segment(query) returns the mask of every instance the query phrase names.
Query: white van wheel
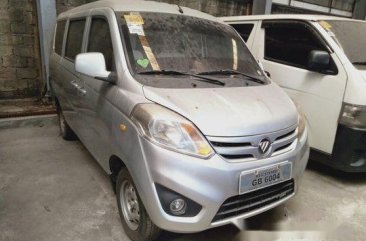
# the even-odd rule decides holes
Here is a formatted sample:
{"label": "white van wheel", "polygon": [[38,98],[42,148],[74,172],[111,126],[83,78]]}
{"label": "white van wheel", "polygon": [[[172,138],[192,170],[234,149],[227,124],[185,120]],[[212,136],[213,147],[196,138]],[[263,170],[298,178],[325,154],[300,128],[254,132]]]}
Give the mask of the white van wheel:
{"label": "white van wheel", "polygon": [[120,172],[117,179],[117,200],[119,212],[122,224],[127,235],[131,240],[136,241],[152,241],[156,239],[159,235],[161,231],[151,220],[148,215],[142,203],[132,179],[129,173],[125,167]]}

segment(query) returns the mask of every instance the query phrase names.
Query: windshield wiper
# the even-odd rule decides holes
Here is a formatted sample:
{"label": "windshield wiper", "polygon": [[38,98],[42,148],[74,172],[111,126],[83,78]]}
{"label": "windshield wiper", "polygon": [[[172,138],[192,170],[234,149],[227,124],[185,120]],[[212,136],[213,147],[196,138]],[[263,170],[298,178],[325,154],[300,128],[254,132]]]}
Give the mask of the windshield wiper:
{"label": "windshield wiper", "polygon": [[248,78],[249,79],[253,81],[261,84],[265,84],[265,81],[262,80],[256,77],[243,73],[242,72],[230,69],[224,69],[220,70],[216,70],[203,72],[198,73],[198,75],[214,75],[218,74],[229,75],[241,75]]}
{"label": "windshield wiper", "polygon": [[366,61],[364,62],[352,62],[352,64],[357,65],[366,65]]}
{"label": "windshield wiper", "polygon": [[201,75],[191,74],[189,73],[172,70],[153,70],[151,71],[145,71],[139,72],[136,74],[149,75],[181,75],[195,77],[200,81],[218,85],[225,86],[225,83],[219,80],[202,76]]}

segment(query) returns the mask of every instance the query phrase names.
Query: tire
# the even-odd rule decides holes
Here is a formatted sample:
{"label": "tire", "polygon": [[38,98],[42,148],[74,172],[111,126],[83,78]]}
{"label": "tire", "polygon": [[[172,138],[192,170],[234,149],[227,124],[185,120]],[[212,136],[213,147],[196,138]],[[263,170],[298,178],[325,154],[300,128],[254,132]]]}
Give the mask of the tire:
{"label": "tire", "polygon": [[61,106],[57,106],[57,112],[59,125],[60,131],[60,135],[61,135],[63,139],[68,140],[76,140],[77,138],[75,134],[71,128],[66,121],[66,120],[60,107]]}
{"label": "tire", "polygon": [[119,214],[121,219],[122,225],[128,237],[133,241],[152,241],[156,239],[159,235],[161,233],[161,229],[156,226],[151,220],[145,209],[143,204],[139,196],[132,179],[127,169],[128,168],[123,168],[118,175],[116,188],[117,190],[117,199]]}

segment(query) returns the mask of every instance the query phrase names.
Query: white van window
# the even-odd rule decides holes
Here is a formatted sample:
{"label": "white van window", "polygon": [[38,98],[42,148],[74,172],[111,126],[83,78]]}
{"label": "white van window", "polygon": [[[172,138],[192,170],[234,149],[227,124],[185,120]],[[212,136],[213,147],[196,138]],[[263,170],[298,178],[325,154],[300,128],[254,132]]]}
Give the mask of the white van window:
{"label": "white van window", "polygon": [[77,54],[81,53],[82,43],[85,24],[85,19],[81,19],[83,20],[71,20],[69,24],[67,42],[66,41],[65,57],[66,57],[70,60],[74,61]]}
{"label": "white van window", "polygon": [[[238,34],[231,27],[221,23],[194,17],[174,14],[154,13],[143,12],[138,15],[128,12],[126,13],[118,13],[121,23],[124,42],[127,49],[131,70],[134,73],[156,70],[171,70],[194,74],[205,72],[221,70],[236,70],[258,78],[265,78],[261,70],[256,61]],[[218,73],[214,78],[230,78],[230,75],[220,76]],[[240,78],[238,74],[235,78]]]}
{"label": "white van window", "polygon": [[308,25],[304,23],[290,22],[281,23],[277,22],[273,24],[265,24],[265,59],[301,68],[307,69],[308,57],[311,51],[314,50],[329,51],[326,47],[313,32],[310,30]]}
{"label": "white van window", "polygon": [[338,42],[339,42],[345,53],[351,62],[356,65],[366,65],[366,49],[364,46],[366,42],[366,22],[345,20],[327,20],[325,21],[321,21],[322,27],[332,35],[330,36],[335,36]]}
{"label": "white van window", "polygon": [[56,32],[54,45],[55,51],[57,54],[61,55],[62,53],[63,42],[65,26],[66,26],[66,20],[62,20],[57,22]]}
{"label": "white van window", "polygon": [[254,26],[254,24],[231,24],[231,25],[241,36],[245,42],[247,42],[252,31]]}
{"label": "white van window", "polygon": [[99,52],[103,54],[106,61],[106,67],[108,71],[112,71],[114,60],[113,49],[110,31],[109,25],[106,19],[99,17],[95,17],[92,19],[89,37],[89,41],[88,45],[87,52]]}

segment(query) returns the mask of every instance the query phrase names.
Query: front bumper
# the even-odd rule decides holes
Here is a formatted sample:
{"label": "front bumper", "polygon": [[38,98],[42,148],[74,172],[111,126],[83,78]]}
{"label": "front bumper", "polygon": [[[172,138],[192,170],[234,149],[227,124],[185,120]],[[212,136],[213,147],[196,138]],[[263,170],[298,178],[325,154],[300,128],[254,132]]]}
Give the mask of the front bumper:
{"label": "front bumper", "polygon": [[338,125],[335,143],[333,148],[333,152],[331,156],[324,155],[322,156],[318,153],[312,153],[312,157],[314,157],[310,159],[318,160],[336,169],[346,172],[366,172],[366,130],[356,129],[351,128],[343,125]]}
{"label": "front bumper", "polygon": [[[309,148],[307,142],[307,137],[305,133],[302,138],[298,140],[295,149],[284,154],[262,160],[231,163],[226,161],[217,154],[206,160],[181,154],[164,149],[153,144],[140,136],[141,151],[142,150],[146,169],[139,171],[139,177],[135,179],[141,198],[150,217],[155,224],[163,229],[175,232],[199,232],[210,228],[227,224],[233,223],[239,219],[247,218],[268,210],[288,200],[297,192],[301,177],[305,169],[309,155]],[[239,183],[239,177],[241,172],[275,164],[280,163],[285,161],[291,162],[293,167],[292,173],[292,177],[295,183],[295,189],[294,193],[280,200],[252,211],[230,218],[222,220],[216,222],[212,222],[221,205],[229,198],[238,195]],[[195,217],[179,217],[170,215],[165,212],[159,200],[155,184],[161,185],[186,197],[202,206],[200,211]],[[140,174],[147,173],[142,177]]]}

